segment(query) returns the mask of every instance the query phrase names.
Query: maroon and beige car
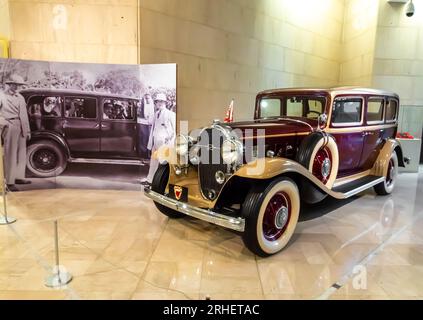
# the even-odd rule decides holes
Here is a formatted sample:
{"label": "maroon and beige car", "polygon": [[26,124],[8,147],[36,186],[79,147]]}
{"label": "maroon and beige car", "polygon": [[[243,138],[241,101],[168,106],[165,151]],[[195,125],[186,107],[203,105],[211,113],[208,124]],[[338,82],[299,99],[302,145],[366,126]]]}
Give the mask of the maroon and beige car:
{"label": "maroon and beige car", "polygon": [[404,166],[404,159],[401,147],[395,139],[400,98],[396,94],[380,90],[362,88],[294,89],[265,90],[257,95],[253,121],[222,123],[215,120],[211,126],[178,137],[174,148],[161,150],[156,156],[161,161],[151,186],[145,188],[145,194],[153,200],[160,211],[171,218],[190,216],[240,232],[247,247],[257,255],[264,256],[275,254],[285,247],[293,234],[299,217],[301,201],[307,203],[316,203],[329,196],[339,199],[345,199],[372,187],[378,195],[387,195],[393,191],[397,175],[398,166]]}

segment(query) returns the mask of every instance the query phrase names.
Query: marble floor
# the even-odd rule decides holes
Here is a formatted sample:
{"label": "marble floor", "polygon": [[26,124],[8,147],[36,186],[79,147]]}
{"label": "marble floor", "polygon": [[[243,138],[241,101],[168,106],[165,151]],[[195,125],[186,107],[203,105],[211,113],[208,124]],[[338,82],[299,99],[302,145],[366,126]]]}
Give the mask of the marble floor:
{"label": "marble floor", "polygon": [[[394,193],[386,197],[376,196],[372,189],[345,201],[328,199],[318,206],[303,207],[295,235],[285,251],[269,258],[258,258],[244,248],[241,238],[235,233],[192,219],[169,220],[158,212],[150,201],[144,197],[141,191],[83,190],[58,189],[19,192],[8,195],[9,213],[19,220],[14,224],[0,227],[0,299],[245,299],[423,299],[423,171],[420,167],[420,174],[401,174]],[[59,227],[60,264],[74,276],[73,282],[60,290],[47,288],[43,283],[54,262],[54,222],[57,218]]]}

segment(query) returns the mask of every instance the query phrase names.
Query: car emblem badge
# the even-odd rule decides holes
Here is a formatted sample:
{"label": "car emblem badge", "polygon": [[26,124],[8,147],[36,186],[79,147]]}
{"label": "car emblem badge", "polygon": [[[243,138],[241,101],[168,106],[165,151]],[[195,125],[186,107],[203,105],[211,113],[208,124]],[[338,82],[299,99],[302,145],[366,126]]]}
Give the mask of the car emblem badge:
{"label": "car emblem badge", "polygon": [[174,189],[174,194],[176,199],[179,200],[180,200],[180,199],[182,195],[182,187],[178,186],[175,186]]}

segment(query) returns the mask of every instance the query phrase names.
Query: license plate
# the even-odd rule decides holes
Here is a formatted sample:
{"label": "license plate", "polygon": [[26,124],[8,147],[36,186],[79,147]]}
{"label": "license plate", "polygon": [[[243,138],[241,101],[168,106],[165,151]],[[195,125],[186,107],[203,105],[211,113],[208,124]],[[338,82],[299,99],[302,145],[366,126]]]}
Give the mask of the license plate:
{"label": "license plate", "polygon": [[187,202],[188,200],[188,188],[175,185],[169,185],[169,196],[173,199],[178,200],[176,201]]}

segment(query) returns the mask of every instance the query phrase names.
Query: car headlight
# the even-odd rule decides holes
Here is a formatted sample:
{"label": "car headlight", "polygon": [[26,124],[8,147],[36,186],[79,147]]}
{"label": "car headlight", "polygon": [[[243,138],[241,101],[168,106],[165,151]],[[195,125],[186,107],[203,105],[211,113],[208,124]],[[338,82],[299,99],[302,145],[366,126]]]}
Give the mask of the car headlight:
{"label": "car headlight", "polygon": [[241,157],[241,148],[239,144],[236,141],[232,140],[225,140],[222,145],[221,153],[223,161],[227,164],[233,164],[239,162]]}
{"label": "car headlight", "polygon": [[188,137],[184,135],[180,134],[176,137],[175,144],[175,149],[177,154],[183,156],[187,154],[189,149],[189,137]]}

